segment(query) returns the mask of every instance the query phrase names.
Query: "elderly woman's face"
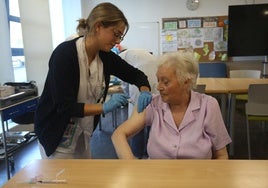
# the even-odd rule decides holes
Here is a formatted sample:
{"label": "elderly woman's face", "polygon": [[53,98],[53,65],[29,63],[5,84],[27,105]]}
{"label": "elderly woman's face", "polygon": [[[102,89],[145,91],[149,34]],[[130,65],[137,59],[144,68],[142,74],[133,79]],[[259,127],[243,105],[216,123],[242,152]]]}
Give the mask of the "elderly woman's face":
{"label": "elderly woman's face", "polygon": [[185,88],[178,80],[174,69],[170,68],[167,67],[162,65],[162,66],[159,67],[156,75],[158,80],[158,85],[157,89],[159,90],[162,100],[167,103],[172,103],[177,102],[178,98],[180,98],[181,93],[185,92]]}

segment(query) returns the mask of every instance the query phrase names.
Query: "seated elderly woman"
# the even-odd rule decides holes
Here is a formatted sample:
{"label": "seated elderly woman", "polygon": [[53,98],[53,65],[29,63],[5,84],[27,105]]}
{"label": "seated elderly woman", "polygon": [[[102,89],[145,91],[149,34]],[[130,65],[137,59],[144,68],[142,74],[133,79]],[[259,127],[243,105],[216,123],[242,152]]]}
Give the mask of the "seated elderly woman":
{"label": "seated elderly woman", "polygon": [[157,88],[160,94],[154,96],[152,101],[143,112],[139,113],[134,109],[131,117],[127,120],[115,130],[112,136],[112,140],[119,159],[136,159],[128,143],[128,139],[135,135],[147,125],[151,126],[147,147],[147,151],[150,159],[228,159],[228,155],[226,147],[231,141],[225,126],[221,113],[219,105],[216,99],[208,95],[199,93],[192,90],[195,87],[198,74],[198,63],[191,52],[180,51],[178,52],[167,53],[160,57],[159,64],[156,75],[158,82]]}

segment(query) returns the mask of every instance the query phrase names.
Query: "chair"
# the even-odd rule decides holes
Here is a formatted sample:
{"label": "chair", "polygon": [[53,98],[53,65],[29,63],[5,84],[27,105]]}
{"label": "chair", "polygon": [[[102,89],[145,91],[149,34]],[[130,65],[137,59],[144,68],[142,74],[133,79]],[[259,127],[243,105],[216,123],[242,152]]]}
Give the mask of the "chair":
{"label": "chair", "polygon": [[250,121],[259,121],[263,122],[268,121],[268,99],[267,95],[268,91],[268,84],[251,84],[250,86],[249,84],[248,95],[248,101],[245,106],[246,114],[247,137],[248,147],[248,156],[250,160],[251,158],[251,154],[250,135],[250,129],[249,125]]}
{"label": "chair", "polygon": [[232,78],[260,78],[261,74],[261,71],[259,70],[230,70],[229,73],[229,77]]}
{"label": "chair", "polygon": [[[227,76],[227,67],[225,63],[221,62],[210,62],[208,63],[199,63],[199,76],[200,78],[204,77],[221,78],[226,78]],[[226,102],[226,95],[224,94],[219,94],[221,95],[215,94],[210,94],[214,97],[219,101],[221,108],[222,109],[225,109]],[[222,112],[222,114],[225,120],[226,114],[225,110],[222,111]]]}
{"label": "chair", "polygon": [[217,62],[215,63],[199,63],[199,77],[207,77],[226,78],[227,76],[227,70],[226,65],[225,63]]}
{"label": "chair", "polygon": [[[229,77],[232,78],[260,78],[261,76],[261,71],[259,70],[230,70],[229,73]],[[240,95],[236,95],[236,99],[239,100],[247,101],[248,97],[248,95],[246,94],[242,94]]]}

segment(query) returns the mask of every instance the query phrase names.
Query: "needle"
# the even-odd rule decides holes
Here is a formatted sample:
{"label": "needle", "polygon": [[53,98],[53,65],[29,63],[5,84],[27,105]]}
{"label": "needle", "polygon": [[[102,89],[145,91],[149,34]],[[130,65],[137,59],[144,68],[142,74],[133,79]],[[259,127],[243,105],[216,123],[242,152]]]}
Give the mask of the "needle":
{"label": "needle", "polygon": [[135,105],[135,101],[131,99],[127,99],[129,100],[127,101],[133,105]]}

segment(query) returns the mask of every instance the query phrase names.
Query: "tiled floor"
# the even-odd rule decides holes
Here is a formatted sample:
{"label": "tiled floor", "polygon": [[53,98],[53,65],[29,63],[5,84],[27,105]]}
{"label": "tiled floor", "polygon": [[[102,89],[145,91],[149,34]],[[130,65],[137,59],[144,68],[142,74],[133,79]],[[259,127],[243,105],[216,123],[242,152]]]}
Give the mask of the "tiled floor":
{"label": "tiled floor", "polygon": [[[234,141],[235,139],[234,145],[234,149],[235,153],[234,154],[233,159],[248,159],[247,138],[246,131],[246,127],[245,108],[244,110],[245,102],[243,101],[237,101],[236,107],[237,106],[236,110],[234,124],[235,122]],[[260,122],[250,122],[251,148],[252,152],[251,150],[252,159],[268,159],[268,126],[267,121],[264,125]]]}
{"label": "tiled floor", "polygon": [[[93,159],[117,159],[110,137],[114,129],[111,119],[113,115],[107,114],[102,120],[102,130],[96,129],[91,140],[92,156]],[[247,159],[247,142],[245,128],[244,106],[244,102],[237,102],[238,107],[236,111],[235,118],[235,143],[234,148],[235,152],[233,157],[230,159]],[[268,126],[264,127],[257,125],[259,124],[254,123],[251,129],[252,137],[252,159],[268,159]],[[40,156],[38,148],[37,142],[36,140],[18,150],[14,156],[15,167],[12,171],[13,175],[30,162],[35,159],[40,159]],[[6,172],[5,168],[4,161],[0,160],[0,188],[6,181]],[[125,120],[127,116],[127,107],[122,109],[118,109],[117,114],[117,123],[119,124]]]}

